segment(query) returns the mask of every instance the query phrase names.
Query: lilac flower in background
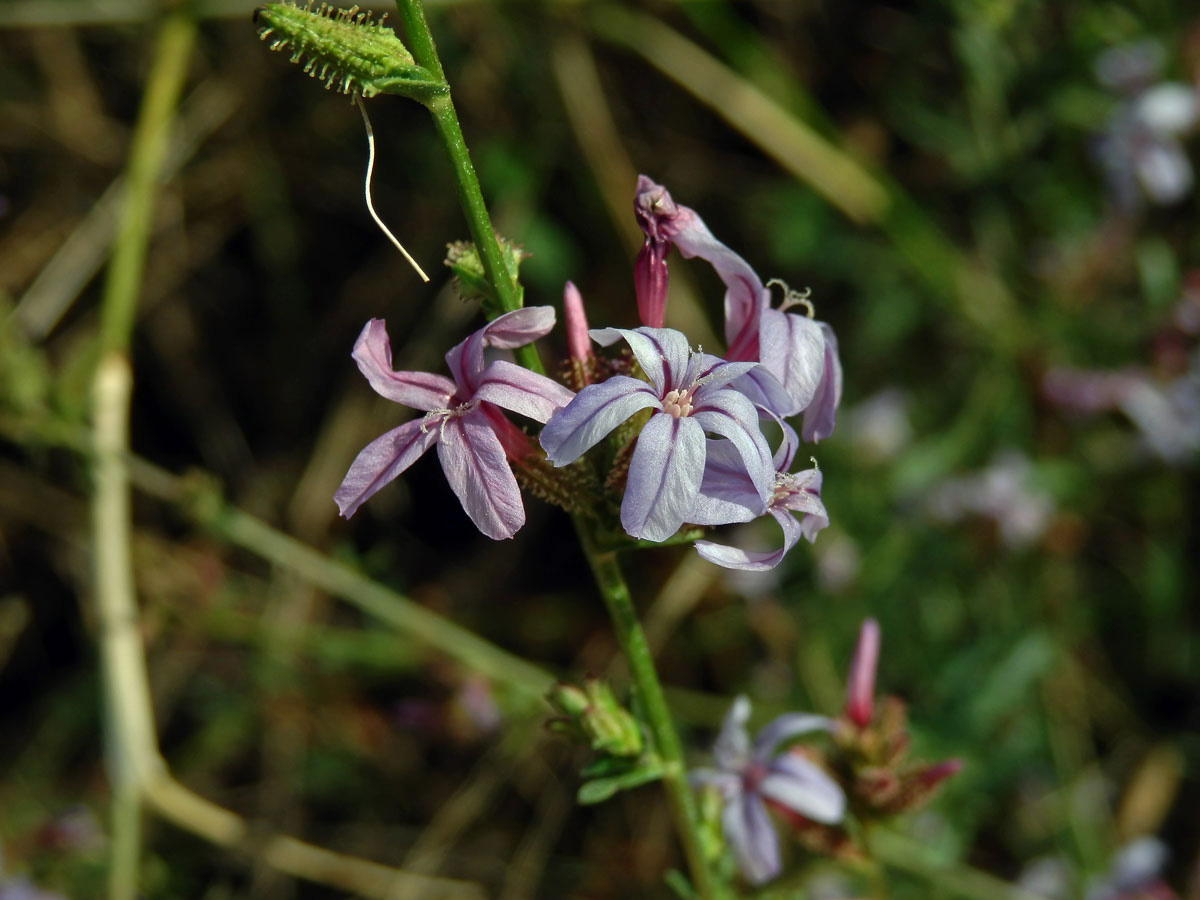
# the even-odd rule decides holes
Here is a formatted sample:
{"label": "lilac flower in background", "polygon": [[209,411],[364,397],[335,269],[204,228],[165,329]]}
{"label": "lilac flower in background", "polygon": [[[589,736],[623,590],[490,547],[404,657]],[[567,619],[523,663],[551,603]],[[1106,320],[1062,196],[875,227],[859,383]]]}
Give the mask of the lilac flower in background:
{"label": "lilac flower in background", "polygon": [[728,384],[757,366],[753,362],[728,363],[712,355],[691,351],[684,336],[675,330],[644,328],[634,330],[598,329],[590,332],[594,340],[605,346],[626,339],[650,383],[621,374],[583,388],[567,406],[547,423],[539,439],[549,458],[557,467],[573,462],[631,416],[644,408],[655,411],[639,434],[631,462],[621,509],[621,521],[626,532],[636,538],[660,542],[672,536],[689,517],[699,493],[708,450],[707,431],[722,436],[747,473],[764,504],[772,481],[771,455],[758,425],[758,413],[751,401]]}
{"label": "lilac flower in background", "polygon": [[[763,571],[775,568],[802,536],[813,542],[818,532],[830,523],[820,496],[822,476],[817,468],[789,474],[794,457],[797,441],[795,431],[782,422],[784,438],[774,457],[775,469],[770,496],[764,501],[760,498],[757,487],[725,443],[710,442],[706,467],[698,498],[688,521],[700,525],[714,525],[746,521],[769,513],[783,529],[784,539],[782,547],[774,551],[750,551],[705,540],[697,541],[694,546],[701,557],[722,567],[752,571]],[[801,514],[799,521],[793,513]]]}
{"label": "lilac flower in background", "polygon": [[1134,368],[1107,372],[1063,367],[1049,371],[1043,381],[1043,393],[1051,403],[1077,413],[1088,415],[1117,409],[1135,424],[1147,449],[1169,465],[1184,465],[1193,462],[1200,447],[1200,351],[1192,351],[1186,372],[1164,382],[1150,376],[1147,372]]}
{"label": "lilac flower in background", "polygon": [[514,349],[546,335],[554,327],[555,315],[552,307],[534,307],[503,314],[449,351],[445,358],[453,378],[421,372],[393,372],[390,345],[383,319],[370,319],[356,342],[353,357],[375,391],[390,400],[426,412],[423,417],[404,424],[373,441],[358,455],[334,497],[342,514],[348,518],[375,492],[402,473],[435,444],[447,482],[480,532],[495,539],[510,538],[525,522],[521,493],[506,458],[534,449],[523,433],[501,413],[501,407],[544,423],[573,398],[571,390],[502,358],[487,362],[485,348]]}
{"label": "lilac flower in background", "polygon": [[1096,70],[1098,80],[1125,97],[1097,144],[1097,155],[1108,176],[1111,192],[1118,208],[1127,213],[1137,211],[1142,193],[1158,205],[1170,205],[1183,199],[1191,189],[1194,177],[1187,155],[1179,139],[1200,121],[1200,99],[1196,87],[1174,82],[1154,83],[1164,55],[1161,47],[1151,40],[1107,51],[1097,59]]}
{"label": "lilac flower in background", "polygon": [[[841,370],[832,328],[811,318],[811,305],[804,296],[787,290],[780,309],[771,308],[771,291],[742,257],[715,238],[697,213],[687,207],[676,204],[665,188],[640,175],[634,207],[647,239],[635,278],[639,293],[639,309],[650,308],[660,317],[665,304],[667,273],[664,258],[673,243],[685,258],[699,257],[711,265],[725,285],[725,334],[729,348],[725,357],[731,361],[758,361],[783,387],[787,395],[781,395],[773,381],[760,381],[755,372],[736,387],[778,416],[792,416],[813,407],[812,414],[806,413],[803,428],[805,440],[821,440],[832,431],[833,417],[841,392]],[[809,315],[788,314],[785,309],[798,304],[806,305]],[[642,303],[643,293],[652,300]]]}
{"label": "lilac flower in background", "polygon": [[847,413],[849,436],[856,454],[873,463],[884,463],[893,459],[911,442],[913,431],[909,418],[909,399],[901,389],[887,388],[862,401]]}
{"label": "lilac flower in background", "polygon": [[837,784],[819,766],[804,757],[784,751],[775,755],[775,749],[795,736],[815,731],[833,731],[834,723],[825,717],[802,714],[781,715],[763,728],[751,744],[746,728],[750,713],[750,703],[743,695],[738,697],[728,712],[712,752],[717,769],[698,769],[688,775],[693,786],[711,786],[720,792],[723,801],[722,831],[744,877],[752,884],[762,884],[779,874],[781,866],[778,837],[767,811],[767,801],[821,824],[835,824],[843,820],[846,798]]}
{"label": "lilac flower in background", "polygon": [[935,488],[929,495],[926,506],[931,515],[944,522],[955,523],[969,516],[982,516],[994,521],[1004,542],[1011,547],[1027,546],[1038,540],[1048,527],[1054,511],[1053,501],[1044,493],[1034,488],[1030,482],[1032,467],[1027,458],[1015,450],[1001,453],[987,468],[976,474],[947,480]]}

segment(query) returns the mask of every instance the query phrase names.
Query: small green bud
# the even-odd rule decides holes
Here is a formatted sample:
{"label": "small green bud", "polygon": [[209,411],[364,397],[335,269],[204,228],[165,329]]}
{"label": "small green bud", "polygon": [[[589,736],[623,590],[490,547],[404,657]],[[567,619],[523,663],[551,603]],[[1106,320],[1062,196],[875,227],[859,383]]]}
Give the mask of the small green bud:
{"label": "small green bud", "polygon": [[577,718],[585,712],[590,704],[590,700],[583,690],[573,684],[559,683],[552,688],[547,696],[548,701],[559,711],[570,718]]}
{"label": "small green bud", "polygon": [[[485,304],[497,304],[499,300],[486,276],[481,258],[474,244],[468,241],[457,241],[448,244],[445,262],[456,278],[456,287],[463,300],[477,300]],[[497,235],[506,269],[515,281],[520,263],[529,256],[521,247]]]}
{"label": "small green bud", "polygon": [[641,756],[644,747],[641,731],[635,718],[619,704],[607,684],[596,677],[588,677],[583,688],[568,684],[558,684],[549,692],[547,700],[563,715],[547,724],[551,729],[590,746],[594,750],[612,757],[632,758]]}
{"label": "small green bud", "polygon": [[592,677],[585,682],[585,690],[592,704],[583,717],[584,728],[592,738],[594,749],[617,756],[635,757],[641,754],[643,747],[641,732],[634,717],[618,703],[609,686],[598,678]]}

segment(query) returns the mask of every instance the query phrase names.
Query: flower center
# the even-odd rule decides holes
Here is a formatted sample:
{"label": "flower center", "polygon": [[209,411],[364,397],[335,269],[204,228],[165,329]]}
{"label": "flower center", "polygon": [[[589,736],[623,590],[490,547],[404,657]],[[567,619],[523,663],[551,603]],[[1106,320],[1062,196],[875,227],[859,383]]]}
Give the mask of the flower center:
{"label": "flower center", "polygon": [[692,399],[695,388],[691,387],[683,391],[671,390],[662,398],[663,410],[676,418],[689,416],[692,411]]}
{"label": "flower center", "polygon": [[444,428],[447,421],[454,417],[465,415],[477,406],[480,401],[470,400],[458,403],[451,408],[441,408],[427,411],[422,419],[420,429],[423,434],[428,432],[431,427],[437,427],[439,431],[439,440],[445,440]]}
{"label": "flower center", "polygon": [[769,772],[767,766],[761,763],[751,763],[744,768],[741,774],[743,788],[743,792],[746,794],[756,793],[759,785]]}

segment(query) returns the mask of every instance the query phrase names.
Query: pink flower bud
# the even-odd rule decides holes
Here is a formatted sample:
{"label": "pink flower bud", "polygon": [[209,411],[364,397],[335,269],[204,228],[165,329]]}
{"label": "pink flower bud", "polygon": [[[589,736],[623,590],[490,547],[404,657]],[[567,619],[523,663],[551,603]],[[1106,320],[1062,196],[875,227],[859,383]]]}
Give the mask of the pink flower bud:
{"label": "pink flower bud", "polygon": [[872,719],[875,678],[880,650],[880,627],[875,619],[867,619],[863,623],[852,661],[848,679],[845,712],[846,717],[860,727],[866,727]]}
{"label": "pink flower bud", "polygon": [[569,357],[583,364],[592,357],[591,344],[588,332],[588,326],[581,293],[571,281],[565,283],[563,298],[564,318]]}

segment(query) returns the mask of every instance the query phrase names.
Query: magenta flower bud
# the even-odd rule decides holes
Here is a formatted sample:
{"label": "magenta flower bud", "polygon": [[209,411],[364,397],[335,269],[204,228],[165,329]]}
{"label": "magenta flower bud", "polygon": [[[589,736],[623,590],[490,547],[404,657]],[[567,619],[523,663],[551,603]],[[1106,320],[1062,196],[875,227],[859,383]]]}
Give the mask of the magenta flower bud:
{"label": "magenta flower bud", "polygon": [[569,357],[585,365],[592,356],[591,343],[588,333],[588,324],[581,294],[573,282],[567,281],[564,287],[563,299],[564,319]]}
{"label": "magenta flower bud", "polygon": [[964,765],[963,759],[953,758],[929,766],[917,773],[917,780],[921,787],[931,789],[961,771]]}
{"label": "magenta flower bud", "polygon": [[648,236],[637,258],[634,271],[635,290],[640,320],[645,327],[662,328],[664,324],[669,274],[665,257],[671,243],[665,241],[657,241]]}
{"label": "magenta flower bud", "polygon": [[866,727],[872,719],[875,678],[880,648],[880,629],[876,620],[868,619],[863,622],[851,665],[847,686],[845,716],[861,728]]}
{"label": "magenta flower bud", "polygon": [[634,204],[635,217],[647,237],[635,263],[635,288],[640,320],[645,327],[663,328],[668,284],[668,269],[666,257],[672,245],[672,241],[682,229],[690,226],[696,217],[690,210],[677,206],[666,189],[644,175],[639,175]]}

